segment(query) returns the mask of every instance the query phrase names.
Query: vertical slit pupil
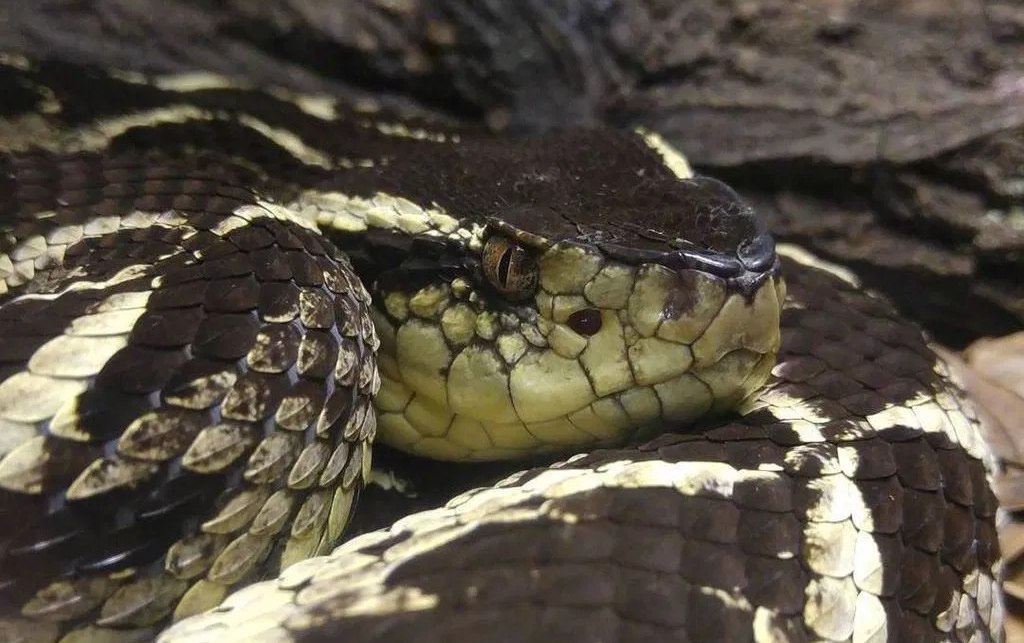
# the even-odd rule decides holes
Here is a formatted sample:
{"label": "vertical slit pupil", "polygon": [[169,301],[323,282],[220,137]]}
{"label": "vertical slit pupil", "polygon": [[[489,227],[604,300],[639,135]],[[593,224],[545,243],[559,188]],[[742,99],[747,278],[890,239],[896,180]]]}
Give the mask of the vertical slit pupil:
{"label": "vertical slit pupil", "polygon": [[503,285],[507,286],[511,265],[513,249],[508,247],[502,255],[497,266],[497,275],[499,280]]}

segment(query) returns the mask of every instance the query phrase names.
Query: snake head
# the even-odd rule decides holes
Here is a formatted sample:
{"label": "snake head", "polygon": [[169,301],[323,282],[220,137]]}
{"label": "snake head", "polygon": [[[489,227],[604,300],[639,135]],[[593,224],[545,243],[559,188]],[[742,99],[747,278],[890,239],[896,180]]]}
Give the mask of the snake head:
{"label": "snake head", "polygon": [[[525,213],[491,224],[493,231],[483,244],[484,274],[499,292],[508,289],[509,282],[530,288],[529,306],[538,314],[529,321],[535,339],[513,364],[506,358],[507,378],[494,386],[510,393],[491,408],[506,406],[508,424],[522,423],[530,436],[547,446],[573,447],[589,443],[608,444],[670,428],[680,428],[701,417],[731,409],[765,382],[780,344],[779,319],[784,292],[774,242],[755,213],[727,185],[705,176],[679,179],[672,210],[623,222],[609,216],[570,220],[574,232],[555,240],[522,230],[542,228]],[[473,383],[455,368],[456,383],[468,392],[457,403],[482,415],[487,411],[469,391]]]}
{"label": "snake head", "polygon": [[[347,246],[358,268],[366,265],[376,303],[375,320],[380,337],[381,392],[376,399],[381,439],[397,447],[424,456],[451,460],[512,458],[534,453],[615,444],[660,430],[678,429],[706,415],[731,409],[766,381],[780,343],[779,322],[783,288],[773,240],[754,211],[724,183],[692,174],[683,159],[654,135],[582,131],[533,139],[465,141],[455,150],[440,145],[431,160],[431,192],[412,181],[400,197],[382,192],[357,204],[365,219],[387,224],[358,238],[364,247]],[[419,168],[390,166],[389,175],[412,176]]]}

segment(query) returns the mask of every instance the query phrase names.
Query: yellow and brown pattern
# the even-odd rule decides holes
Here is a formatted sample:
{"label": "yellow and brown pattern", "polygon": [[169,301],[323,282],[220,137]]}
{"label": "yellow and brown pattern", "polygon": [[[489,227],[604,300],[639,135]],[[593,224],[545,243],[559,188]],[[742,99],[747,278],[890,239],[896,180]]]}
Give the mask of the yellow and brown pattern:
{"label": "yellow and brown pattern", "polygon": [[1003,604],[999,586],[1001,568],[994,522],[997,504],[987,482],[985,451],[973,413],[913,324],[898,320],[892,307],[814,264],[786,263],[792,291],[781,321],[784,339],[779,361],[765,390],[742,409],[743,418],[708,425],[699,433],[669,433],[636,448],[593,451],[556,465],[515,474],[490,488],[470,490],[437,509],[410,515],[384,530],[358,536],[325,557],[303,561],[274,580],[254,585],[229,598],[222,608],[173,627],[160,641],[169,643],[257,640],[284,642],[419,640],[425,631],[438,640],[513,641],[561,640],[658,641],[1002,641]]}
{"label": "yellow and brown pattern", "polygon": [[[213,77],[147,78],[7,57],[0,60],[0,257],[0,588],[0,641],[67,643],[149,640],[169,624],[222,603],[231,589],[282,573],[165,632],[163,640],[401,640],[431,636],[539,640],[559,638],[758,641],[1001,640],[995,513],[975,418],[918,332],[882,302],[816,265],[787,264],[788,302],[774,245],[759,219],[727,186],[692,173],[684,158],[651,132],[570,131],[531,138],[503,138],[312,97],[256,89]],[[383,441],[411,453],[450,461],[491,460],[602,447],[676,430],[632,449],[596,450],[551,467],[534,469],[347,543],[322,559],[339,540],[370,472],[371,444],[379,429]]]}

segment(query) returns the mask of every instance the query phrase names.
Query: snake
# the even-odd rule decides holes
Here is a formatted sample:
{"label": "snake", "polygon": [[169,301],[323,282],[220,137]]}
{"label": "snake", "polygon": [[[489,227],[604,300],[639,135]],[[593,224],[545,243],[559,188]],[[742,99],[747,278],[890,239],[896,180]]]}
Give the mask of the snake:
{"label": "snake", "polygon": [[[1003,609],[991,459],[970,402],[920,329],[845,269],[773,239],[760,217],[725,183],[694,172],[684,156],[654,132],[587,128],[516,136],[430,119],[382,104],[300,94],[205,74],[144,75],[8,54],[0,57],[0,638],[9,643],[299,641],[1003,641]],[[371,455],[387,447],[405,455],[392,482],[407,473],[428,491],[455,479],[458,492],[363,533],[350,533],[354,516],[375,511],[373,491],[387,486]],[[505,475],[479,483],[462,476],[474,466],[501,466]]]}

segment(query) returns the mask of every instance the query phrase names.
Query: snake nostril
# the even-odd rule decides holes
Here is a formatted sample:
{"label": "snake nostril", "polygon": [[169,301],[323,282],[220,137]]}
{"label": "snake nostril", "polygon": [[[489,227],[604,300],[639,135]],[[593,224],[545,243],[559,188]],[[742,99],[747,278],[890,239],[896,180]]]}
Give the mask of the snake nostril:
{"label": "snake nostril", "polygon": [[574,311],[567,319],[567,325],[575,332],[584,336],[591,336],[599,332],[602,326],[602,318],[599,310],[591,308]]}
{"label": "snake nostril", "polygon": [[746,240],[739,245],[737,253],[740,260],[747,269],[753,271],[765,271],[772,267],[775,261],[776,252],[774,238],[768,234],[762,234]]}

